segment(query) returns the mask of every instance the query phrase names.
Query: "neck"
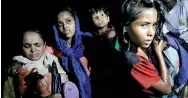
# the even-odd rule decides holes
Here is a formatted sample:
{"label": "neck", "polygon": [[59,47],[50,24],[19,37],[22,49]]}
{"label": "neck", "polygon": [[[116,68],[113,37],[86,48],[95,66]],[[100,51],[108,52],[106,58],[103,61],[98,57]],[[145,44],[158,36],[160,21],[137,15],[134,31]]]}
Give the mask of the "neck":
{"label": "neck", "polygon": [[140,47],[138,47],[137,51],[138,49],[137,53],[147,59],[148,59],[148,57],[145,51],[143,50],[146,50]]}
{"label": "neck", "polygon": [[67,40],[67,41],[69,44],[70,46],[72,42],[72,37]]}
{"label": "neck", "polygon": [[98,30],[99,34],[104,33],[108,28],[108,26],[104,26],[106,27],[101,28]]}
{"label": "neck", "polygon": [[176,4],[177,2],[177,0],[170,0],[172,1],[165,2],[164,5],[165,5],[168,12],[171,11]]}

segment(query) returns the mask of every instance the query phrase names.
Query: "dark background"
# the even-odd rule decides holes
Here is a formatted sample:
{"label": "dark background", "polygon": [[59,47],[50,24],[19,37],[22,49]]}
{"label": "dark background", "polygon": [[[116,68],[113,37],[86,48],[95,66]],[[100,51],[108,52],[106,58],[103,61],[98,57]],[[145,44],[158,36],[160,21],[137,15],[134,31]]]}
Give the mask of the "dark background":
{"label": "dark background", "polygon": [[103,4],[107,6],[109,8],[111,20],[115,24],[117,24],[119,20],[119,16],[120,6],[122,0],[98,0],[100,1],[92,0],[48,0],[50,1],[44,0],[26,0],[22,1],[18,0],[2,0],[1,4],[3,5],[1,7],[2,11],[1,18],[2,22],[1,27],[2,25],[2,31],[1,35],[2,39],[2,48],[1,52],[2,54],[1,58],[2,64],[1,63],[2,79],[2,86],[4,83],[4,81],[7,74],[5,72],[6,68],[11,64],[12,58],[14,56],[20,54],[21,50],[19,46],[22,45],[18,42],[20,42],[22,36],[21,35],[24,31],[26,29],[32,27],[39,27],[43,29],[48,33],[52,27],[53,21],[54,23],[55,11],[57,10],[63,6],[69,6],[73,7],[76,11],[80,20],[81,28],[83,31],[87,31],[89,23],[88,22],[87,10],[90,6],[99,4]]}

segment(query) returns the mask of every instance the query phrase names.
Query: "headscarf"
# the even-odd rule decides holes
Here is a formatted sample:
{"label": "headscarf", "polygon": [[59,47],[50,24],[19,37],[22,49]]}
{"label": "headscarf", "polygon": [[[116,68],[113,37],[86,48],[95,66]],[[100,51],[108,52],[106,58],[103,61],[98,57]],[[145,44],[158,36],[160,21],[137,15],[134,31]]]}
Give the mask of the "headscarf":
{"label": "headscarf", "polygon": [[[83,57],[83,53],[84,49],[82,47],[82,36],[91,36],[91,34],[87,32],[86,33],[81,31],[80,30],[80,26],[78,18],[75,12],[75,36],[73,40],[74,40],[73,46],[70,48],[69,49],[67,41],[61,38],[60,39],[59,32],[56,26],[53,26],[53,28],[55,36],[56,44],[57,47],[63,54],[61,58],[62,60],[62,66],[67,70],[65,71],[74,73],[78,81],[78,86],[81,97],[82,98],[91,98],[91,92],[90,79],[79,58]],[[70,69],[71,68],[73,69]]]}

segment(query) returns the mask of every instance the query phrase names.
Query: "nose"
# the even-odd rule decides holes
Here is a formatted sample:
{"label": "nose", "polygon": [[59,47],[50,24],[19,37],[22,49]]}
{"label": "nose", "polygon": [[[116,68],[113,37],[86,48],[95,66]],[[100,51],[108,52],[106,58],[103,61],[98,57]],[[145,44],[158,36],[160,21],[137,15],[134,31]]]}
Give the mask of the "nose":
{"label": "nose", "polygon": [[30,52],[33,53],[36,51],[36,47],[35,46],[31,46]]}
{"label": "nose", "polygon": [[63,27],[63,29],[67,29],[68,28],[68,24],[65,23]]}
{"label": "nose", "polygon": [[146,35],[151,37],[155,34],[156,30],[152,25],[150,28],[149,26],[149,29],[147,33],[148,34]]}

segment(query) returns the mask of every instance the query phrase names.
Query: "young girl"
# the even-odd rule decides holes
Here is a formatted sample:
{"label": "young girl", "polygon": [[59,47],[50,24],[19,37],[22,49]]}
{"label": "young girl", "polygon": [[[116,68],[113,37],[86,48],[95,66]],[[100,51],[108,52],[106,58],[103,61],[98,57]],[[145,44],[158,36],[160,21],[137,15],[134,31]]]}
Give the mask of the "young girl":
{"label": "young girl", "polygon": [[171,90],[170,80],[167,68],[165,64],[163,55],[162,53],[165,46],[165,41],[160,39],[161,28],[163,19],[163,8],[160,3],[159,0],[126,0],[123,4],[121,8],[121,10],[123,22],[125,36],[124,43],[124,72],[126,72],[127,73],[122,75],[126,78],[121,81],[125,83],[126,92],[122,93],[123,95],[120,94],[121,97],[125,95],[125,98],[142,98],[155,97],[160,96],[164,94],[168,94],[172,91]]}
{"label": "young girl", "polygon": [[66,70],[70,77],[69,79],[73,81],[78,85],[80,92],[80,94],[81,98],[91,98],[91,92],[89,74],[90,76],[90,71],[88,67],[88,63],[86,58],[84,55],[84,49],[82,41],[84,37],[91,36],[91,34],[87,32],[83,32],[80,30],[80,26],[78,18],[74,10],[70,7],[66,7],[64,8],[58,12],[57,17],[56,25],[53,26],[54,33],[56,42],[57,49],[61,51],[61,55],[60,56],[62,63],[63,66]]}

